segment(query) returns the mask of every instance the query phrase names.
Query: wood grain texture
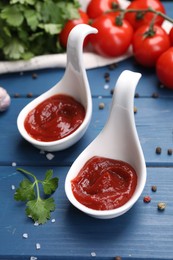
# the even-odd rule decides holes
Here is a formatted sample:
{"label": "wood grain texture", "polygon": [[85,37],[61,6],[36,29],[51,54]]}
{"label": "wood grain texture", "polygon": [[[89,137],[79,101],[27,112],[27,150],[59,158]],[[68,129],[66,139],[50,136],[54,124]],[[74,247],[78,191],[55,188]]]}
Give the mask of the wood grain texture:
{"label": "wood grain texture", "polygon": [[[13,196],[14,192],[11,188],[11,184],[17,187],[19,182],[23,179],[22,175],[16,171],[14,167],[0,166],[0,179],[1,186],[0,193],[1,202],[0,231],[1,235],[0,240],[0,259],[30,259],[29,256],[36,256],[40,259],[93,259],[92,254],[96,253],[96,259],[113,259],[118,255],[125,259],[171,259],[173,255],[173,246],[172,248],[173,234],[172,216],[173,208],[173,191],[172,187],[173,179],[172,168],[156,167],[150,167],[147,169],[148,173],[147,182],[143,193],[133,208],[127,213],[120,217],[110,220],[98,220],[85,215],[70,205],[65,195],[63,186],[68,167],[53,167],[55,176],[59,177],[60,183],[59,187],[54,196],[56,201],[57,209],[52,215],[52,219],[56,220],[53,224],[50,220],[44,225],[37,227],[33,225],[32,221],[25,216],[24,212],[25,208],[24,204],[14,201]],[[41,179],[45,171],[49,167],[27,166],[26,169],[32,172],[36,171],[37,177]],[[157,205],[160,201],[165,202],[167,206],[164,212],[158,212]],[[147,195],[151,195],[151,202],[147,204],[143,202],[143,197]],[[151,189],[152,184],[157,186],[157,191],[152,193]],[[42,249],[36,250],[35,243],[40,243]],[[23,233],[28,233],[28,239],[23,239]]]}
{"label": "wood grain texture", "polygon": [[[21,109],[30,101],[54,85],[63,75],[64,69],[52,69],[0,75],[0,85],[7,89],[11,96],[11,107],[5,112],[0,114],[0,244],[0,260],[30,260],[32,255],[39,260],[87,260],[91,259],[114,260],[116,256],[121,256],[123,260],[168,260],[173,259],[173,155],[168,155],[168,149],[173,149],[173,91],[160,87],[154,70],[147,70],[138,66],[132,58],[119,63],[113,71],[106,67],[89,70],[87,72],[93,100],[93,114],[89,128],[83,138],[71,148],[63,151],[54,153],[54,157],[51,161],[46,158],[47,153],[43,154],[37,149],[22,139],[17,129],[16,120]],[[104,126],[109,114],[112,97],[111,92],[120,73],[126,68],[143,74],[135,92],[140,96],[133,100],[138,112],[134,114],[137,130],[144,154],[147,167],[147,182],[144,190],[140,198],[132,209],[122,216],[111,220],[100,220],[92,218],[80,212],[71,205],[65,196],[64,185],[65,177],[72,163],[83,150],[98,134]],[[53,169],[55,176],[59,177],[59,187],[54,196],[56,203],[56,210],[52,214],[51,219],[55,219],[55,222],[48,221],[45,225],[36,227],[31,220],[24,215],[25,207],[23,203],[16,202],[13,198],[14,192],[11,185],[18,186],[23,177],[15,168],[21,167],[36,174],[40,180],[48,169]],[[173,1],[164,1],[167,13],[173,17]],[[166,209],[162,212],[158,211],[157,206],[158,202],[166,202]],[[147,195],[151,196],[151,202],[147,204],[143,202],[143,197]],[[105,82],[104,73],[110,73],[110,82]],[[159,146],[162,150],[160,155],[156,154],[155,149]],[[157,192],[150,191],[152,184],[157,186]],[[105,104],[104,110],[99,109],[100,101]],[[36,243],[40,243],[42,249],[36,250]],[[29,238],[23,239],[23,233],[27,233]],[[37,79],[32,78],[33,73],[37,73]],[[26,97],[32,92],[31,98]],[[13,163],[18,165],[12,168]],[[18,99],[15,95],[19,94]]]}

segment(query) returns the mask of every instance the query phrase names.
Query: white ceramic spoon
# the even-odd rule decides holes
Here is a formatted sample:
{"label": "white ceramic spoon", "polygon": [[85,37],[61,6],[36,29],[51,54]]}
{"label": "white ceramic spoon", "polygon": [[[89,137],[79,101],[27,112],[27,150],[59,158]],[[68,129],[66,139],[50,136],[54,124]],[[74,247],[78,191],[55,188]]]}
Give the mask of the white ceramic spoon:
{"label": "white ceramic spoon", "polygon": [[[136,86],[142,74],[125,70],[122,73],[118,79],[115,87],[110,115],[104,128],[91,144],[82,152],[72,165],[66,177],[65,184],[65,191],[68,198],[71,203],[80,210],[94,217],[106,219],[109,218],[113,218],[121,215],[128,211],[138,199],[142,192],[146,181],[146,167],[143,154],[136,130],[134,116],[134,94]],[[86,162],[93,156],[97,156],[110,158],[124,161],[130,164],[136,171],[138,177],[136,190],[130,200],[125,204],[117,209],[109,210],[103,210],[105,211],[91,209],[83,205],[76,200],[71,189],[71,180],[75,178]]]}
{"label": "white ceramic spoon", "polygon": [[[80,24],[73,28],[69,35],[67,46],[67,64],[65,72],[63,77],[56,85],[46,92],[25,106],[18,116],[17,121],[18,130],[23,137],[25,139],[39,149],[47,151],[57,151],[65,149],[69,147],[78,141],[84,134],[90,122],[91,117],[92,113],[92,100],[88,81],[85,68],[84,67],[82,51],[83,51],[83,41],[87,35],[93,33],[97,33],[97,29],[85,24]],[[29,135],[25,129],[24,125],[24,121],[28,113],[35,107],[40,103],[51,96],[57,94],[67,94],[73,97],[83,105],[85,109],[86,113],[84,120],[80,127],[74,132],[70,135],[62,139],[55,141],[48,142],[38,141],[33,138]]]}

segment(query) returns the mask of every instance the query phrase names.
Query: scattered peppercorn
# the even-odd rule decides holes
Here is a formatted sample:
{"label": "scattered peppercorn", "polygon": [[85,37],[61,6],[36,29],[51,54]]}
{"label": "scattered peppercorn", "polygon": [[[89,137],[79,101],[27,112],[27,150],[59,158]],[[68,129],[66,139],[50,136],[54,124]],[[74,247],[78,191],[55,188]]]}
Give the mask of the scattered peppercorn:
{"label": "scattered peppercorn", "polygon": [[123,259],[119,256],[116,256],[114,260],[121,260]]}
{"label": "scattered peppercorn", "polygon": [[135,93],[135,98],[139,98],[139,93]]}
{"label": "scattered peppercorn", "polygon": [[99,102],[99,109],[104,109],[105,105],[102,101],[100,104]]}
{"label": "scattered peppercorn", "polygon": [[157,154],[161,154],[162,150],[161,147],[156,147],[156,151],[155,149],[156,153]]}
{"label": "scattered peppercorn", "polygon": [[27,97],[30,98],[34,95],[30,92],[30,93],[27,94]]}
{"label": "scattered peppercorn", "polygon": [[114,91],[114,89],[111,89],[110,92],[111,95],[113,95]]}
{"label": "scattered peppercorn", "polygon": [[166,203],[162,202],[159,202],[158,205],[158,210],[160,211],[164,211],[166,207]]}
{"label": "scattered peppercorn", "polygon": [[33,79],[35,79],[39,76],[35,73],[33,73],[32,76]]}
{"label": "scattered peppercorn", "polygon": [[134,107],[134,113],[137,113],[137,107]]}
{"label": "scattered peppercorn", "polygon": [[152,191],[155,192],[157,191],[157,186],[153,185],[151,188]]}
{"label": "scattered peppercorn", "polygon": [[109,65],[108,64],[108,68],[109,70],[113,70],[118,66],[117,63],[114,63]]}
{"label": "scattered peppercorn", "polygon": [[149,203],[151,201],[151,197],[149,196],[145,196],[143,199],[143,200],[145,203]]}
{"label": "scattered peppercorn", "polygon": [[20,94],[19,93],[15,93],[14,96],[16,98],[20,97]]}
{"label": "scattered peppercorn", "polygon": [[152,98],[158,98],[159,96],[159,94],[155,92],[152,94]]}
{"label": "scattered peppercorn", "polygon": [[158,84],[159,88],[165,88],[165,87],[160,81]]}
{"label": "scattered peppercorn", "polygon": [[105,81],[108,82],[110,81],[110,76],[109,72],[106,72],[104,75]]}
{"label": "scattered peppercorn", "polygon": [[110,81],[110,77],[106,77],[108,78],[105,78],[105,81],[106,83]]}
{"label": "scattered peppercorn", "polygon": [[172,155],[173,151],[173,150],[169,148],[167,151],[167,153],[168,155]]}

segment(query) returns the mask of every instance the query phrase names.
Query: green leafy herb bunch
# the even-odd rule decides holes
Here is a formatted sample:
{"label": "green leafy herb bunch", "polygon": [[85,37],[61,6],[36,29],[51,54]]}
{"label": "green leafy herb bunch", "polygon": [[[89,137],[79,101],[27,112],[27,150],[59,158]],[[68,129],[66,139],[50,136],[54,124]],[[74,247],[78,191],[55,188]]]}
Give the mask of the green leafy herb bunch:
{"label": "green leafy herb bunch", "polygon": [[[20,183],[14,195],[14,199],[18,201],[26,202],[26,209],[25,211],[27,216],[33,219],[33,220],[39,224],[44,224],[50,217],[51,212],[55,210],[56,204],[55,206],[54,198],[50,196],[55,192],[58,186],[58,178],[56,177],[53,178],[53,171],[51,170],[46,171],[45,178],[42,180],[38,180],[36,176],[32,173],[20,168],[16,169],[21,172],[27,176],[28,178],[23,179]],[[41,195],[41,189],[40,185],[42,186],[43,190],[43,195]],[[47,196],[49,197],[45,197],[45,195]]]}
{"label": "green leafy herb bunch", "polygon": [[22,59],[26,60],[38,55],[49,54],[58,52],[63,51],[59,44],[57,35],[60,33],[65,23],[70,19],[74,19],[79,17],[78,9],[79,7],[79,2],[76,0],[8,0],[1,0],[0,3],[0,60],[17,60]]}

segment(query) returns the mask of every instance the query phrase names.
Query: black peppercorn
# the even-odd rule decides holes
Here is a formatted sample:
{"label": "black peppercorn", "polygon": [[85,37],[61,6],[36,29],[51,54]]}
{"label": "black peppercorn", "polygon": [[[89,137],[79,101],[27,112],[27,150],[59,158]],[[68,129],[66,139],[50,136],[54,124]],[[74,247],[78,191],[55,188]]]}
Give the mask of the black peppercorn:
{"label": "black peppercorn", "polygon": [[137,93],[136,92],[134,97],[136,98],[139,98],[139,94]]}
{"label": "black peppercorn", "polygon": [[161,154],[162,150],[161,147],[156,147],[156,154]]}
{"label": "black peppercorn", "polygon": [[137,107],[134,107],[134,113],[137,113]]}
{"label": "black peppercorn", "polygon": [[152,94],[152,98],[158,98],[159,96],[159,94],[155,92]]}
{"label": "black peppercorn", "polygon": [[155,192],[157,191],[157,186],[153,185],[151,188],[152,191]]}
{"label": "black peppercorn", "polygon": [[33,73],[32,76],[33,79],[35,79],[39,76],[35,73]]}
{"label": "black peppercorn", "polygon": [[19,93],[15,93],[14,96],[16,98],[20,97],[20,94]]}
{"label": "black peppercorn", "polygon": [[114,260],[121,260],[123,259],[119,256],[116,256]]}
{"label": "black peppercorn", "polygon": [[118,64],[115,63],[111,64],[108,66],[109,70],[113,70],[118,66],[116,65]]}
{"label": "black peppercorn", "polygon": [[167,151],[167,153],[168,155],[172,155],[173,151],[173,150],[169,148]]}
{"label": "black peppercorn", "polygon": [[27,97],[30,98],[34,95],[30,92],[30,93],[27,94]]}

